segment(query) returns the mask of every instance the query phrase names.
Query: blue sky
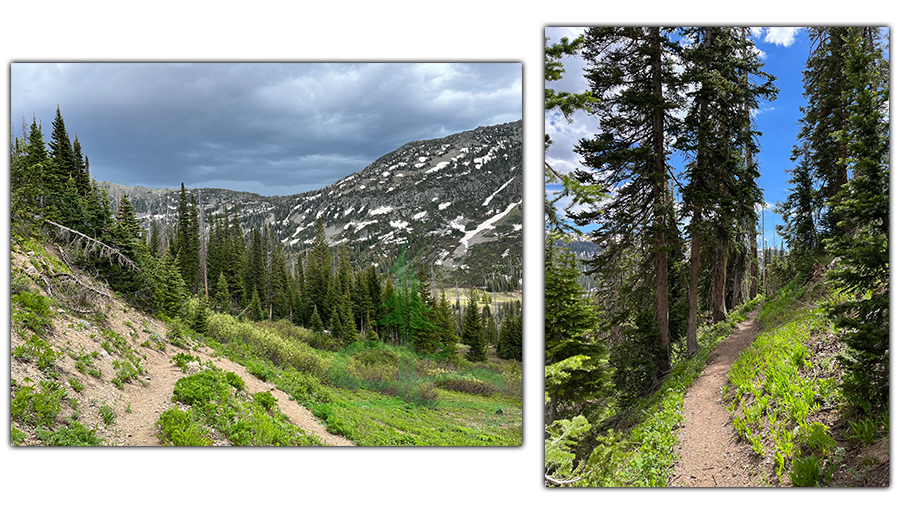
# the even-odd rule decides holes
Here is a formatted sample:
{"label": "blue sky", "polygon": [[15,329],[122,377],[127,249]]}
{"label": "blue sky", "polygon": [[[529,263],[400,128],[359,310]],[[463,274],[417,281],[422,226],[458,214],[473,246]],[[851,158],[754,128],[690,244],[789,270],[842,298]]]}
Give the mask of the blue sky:
{"label": "blue sky", "polygon": [[381,156],[411,141],[437,138],[483,126],[515,121],[522,118],[522,63],[156,63],[81,63],[13,62],[10,71],[11,122],[20,136],[23,116],[29,126],[35,115],[47,141],[58,104],[71,139],[77,134],[95,179],[154,188],[218,187],[270,195],[286,195],[318,189],[361,170]]}
{"label": "blue sky", "polygon": [[[787,196],[789,175],[786,171],[794,166],[790,158],[799,127],[800,107],[806,104],[803,94],[802,74],[809,51],[810,45],[807,31],[802,28],[780,27],[761,27],[752,29],[751,35],[761,55],[765,71],[777,77],[775,84],[779,91],[777,98],[771,102],[763,102],[755,116],[756,129],[762,133],[758,140],[760,151],[758,155],[760,174],[759,186],[762,188],[768,211],[764,211],[767,246],[780,246],[781,241],[774,231],[774,225],[781,222],[781,217],[772,211],[772,207]],[[587,114],[579,113],[570,125],[557,114],[552,113],[545,116],[545,130],[556,142],[547,155],[548,162],[560,171],[570,171],[580,167],[579,157],[571,150],[579,138],[593,136],[592,128],[597,124]],[[582,91],[587,89],[587,83],[581,75],[582,63],[573,57],[564,60],[566,74],[563,80],[546,84],[552,89],[569,91]],[[573,38],[582,32],[580,28],[564,27],[548,27],[545,31],[550,43],[559,41],[562,36]],[[672,164],[680,167],[682,157],[675,155]]]}

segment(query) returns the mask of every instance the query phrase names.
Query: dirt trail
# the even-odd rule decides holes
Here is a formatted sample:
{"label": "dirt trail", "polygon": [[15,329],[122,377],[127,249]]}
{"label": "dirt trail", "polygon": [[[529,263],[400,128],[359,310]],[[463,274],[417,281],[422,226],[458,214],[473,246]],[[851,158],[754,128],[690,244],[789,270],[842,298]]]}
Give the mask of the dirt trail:
{"label": "dirt trail", "polygon": [[[129,307],[120,300],[114,299],[96,305],[97,310],[103,312],[103,323],[90,322],[71,317],[62,309],[56,310],[47,340],[63,355],[55,363],[54,368],[70,399],[64,401],[58,422],[75,413],[83,425],[96,430],[97,436],[107,445],[130,446],[159,446],[156,423],[160,413],[177,405],[171,401],[175,383],[186,375],[170,360],[177,352],[199,357],[202,363],[211,360],[216,367],[235,373],[243,379],[248,393],[270,391],[277,400],[278,407],[298,427],[321,438],[326,445],[339,446],[356,445],[348,439],[331,434],[315,418],[311,412],[270,383],[264,382],[249,373],[245,367],[224,358],[214,358],[212,348],[202,347],[197,351],[190,351],[168,344],[165,351],[154,349],[156,342],[167,329],[166,324]],[[118,388],[111,381],[116,373],[113,363],[118,354],[111,355],[101,346],[107,330],[120,336],[141,358],[142,373]],[[47,377],[31,362],[11,357],[10,378],[20,384],[36,384]],[[90,376],[78,370],[72,354],[81,354],[97,352],[99,357],[90,359],[90,365],[101,372],[101,377]],[[12,267],[35,270],[25,255],[13,252]],[[11,351],[26,342],[12,323],[10,333]],[[33,426],[19,425],[28,437],[21,445],[38,445]],[[100,409],[109,406],[115,415],[115,420],[108,424],[101,418]],[[228,445],[227,440],[214,438],[214,445]],[[77,380],[84,388],[75,391],[71,380]],[[189,375],[200,368],[192,367]]]}
{"label": "dirt trail", "polygon": [[730,421],[730,415],[722,400],[722,389],[727,381],[727,373],[742,351],[754,341],[759,330],[755,321],[756,311],[747,320],[737,325],[733,333],[719,344],[711,353],[707,366],[686,393],[683,410],[684,422],[677,434],[678,442],[674,450],[680,457],[673,470],[669,486],[705,487],[737,487],[760,486],[763,469],[748,443],[740,441]]}

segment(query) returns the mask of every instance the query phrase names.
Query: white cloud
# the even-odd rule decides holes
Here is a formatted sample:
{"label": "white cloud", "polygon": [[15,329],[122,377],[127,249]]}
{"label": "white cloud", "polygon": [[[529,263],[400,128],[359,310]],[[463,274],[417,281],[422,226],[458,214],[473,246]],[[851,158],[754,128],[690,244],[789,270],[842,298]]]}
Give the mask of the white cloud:
{"label": "white cloud", "polygon": [[767,27],[767,32],[765,38],[765,42],[788,47],[794,43],[796,34],[800,31],[800,27]]}

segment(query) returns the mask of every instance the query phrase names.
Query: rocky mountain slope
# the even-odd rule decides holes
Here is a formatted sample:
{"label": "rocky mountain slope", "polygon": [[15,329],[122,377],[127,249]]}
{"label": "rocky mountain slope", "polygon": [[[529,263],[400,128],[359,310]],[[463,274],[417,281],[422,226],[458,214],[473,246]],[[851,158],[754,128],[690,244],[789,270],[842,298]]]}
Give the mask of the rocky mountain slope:
{"label": "rocky mountain slope", "polygon": [[[223,212],[226,205],[237,212],[245,229],[268,224],[275,237],[296,253],[305,250],[314,240],[316,221],[321,219],[330,244],[346,243],[353,258],[360,263],[391,259],[405,242],[416,261],[430,267],[435,280],[450,283],[479,285],[491,278],[500,278],[517,288],[521,272],[522,248],[522,121],[480,128],[438,139],[410,142],[378,159],[364,169],[322,189],[295,195],[266,197],[246,192],[204,188],[192,190],[205,212]],[[174,224],[180,190],[168,189],[157,190],[103,183],[113,199],[127,192],[136,212],[148,229],[152,220]]]}

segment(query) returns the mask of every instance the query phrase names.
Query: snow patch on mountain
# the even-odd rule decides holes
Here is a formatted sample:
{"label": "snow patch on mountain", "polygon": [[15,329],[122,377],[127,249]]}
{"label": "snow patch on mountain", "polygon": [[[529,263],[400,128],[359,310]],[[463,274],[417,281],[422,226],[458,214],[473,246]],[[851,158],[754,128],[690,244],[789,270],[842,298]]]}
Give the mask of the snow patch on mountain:
{"label": "snow patch on mountain", "polygon": [[511,182],[517,178],[517,175],[507,181],[497,190],[488,197],[482,204],[482,206],[488,206],[491,200],[499,193],[508,186]]}
{"label": "snow patch on mountain", "polygon": [[394,210],[395,209],[391,206],[382,206],[380,207],[369,211],[369,215],[381,215],[386,214]]}
{"label": "snow patch on mountain", "polygon": [[462,231],[466,233],[460,240],[459,245],[454,252],[455,256],[460,257],[465,254],[474,238],[487,230],[492,230],[496,228],[493,224],[505,217],[512,209],[521,204],[521,200],[511,204],[503,211],[491,217],[477,226],[473,231]]}
{"label": "snow patch on mountain", "polygon": [[428,170],[423,173],[425,174],[429,174],[440,171],[441,170],[447,167],[451,163],[448,161],[442,161],[437,164]]}

